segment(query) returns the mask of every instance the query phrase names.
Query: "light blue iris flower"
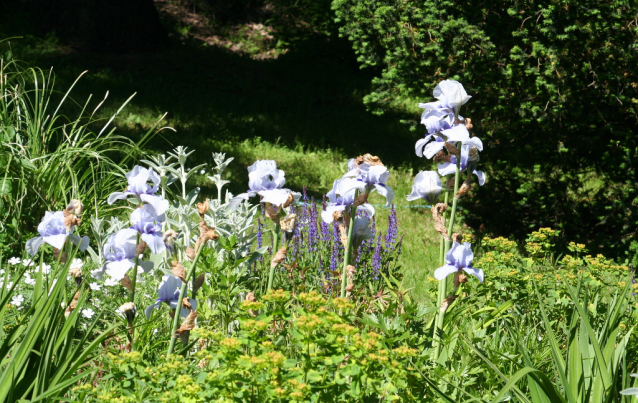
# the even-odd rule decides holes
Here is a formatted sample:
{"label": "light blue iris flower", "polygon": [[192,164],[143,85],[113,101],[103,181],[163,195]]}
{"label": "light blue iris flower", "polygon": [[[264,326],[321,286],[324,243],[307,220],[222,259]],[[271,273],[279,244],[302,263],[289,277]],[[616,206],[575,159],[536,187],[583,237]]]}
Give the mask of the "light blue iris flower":
{"label": "light blue iris flower", "polygon": [[[161,303],[166,303],[173,309],[177,308],[181,286],[182,288],[182,282],[178,277],[171,275],[164,275],[158,289],[158,297],[155,303],[148,306],[145,310],[146,318],[150,319],[153,310],[160,307]],[[180,313],[182,317],[186,317],[190,312],[190,310],[183,307],[181,307]],[[194,298],[189,300],[189,301],[194,311],[197,307],[197,302]]]}
{"label": "light blue iris flower", "polygon": [[65,227],[64,220],[64,214],[61,210],[56,212],[46,212],[44,217],[39,225],[37,229],[40,236],[29,239],[26,243],[26,248],[27,252],[30,256],[34,256],[37,252],[42,244],[46,243],[57,249],[62,249],[67,239],[79,246],[80,251],[85,251],[89,244],[89,239],[86,235],[82,238],[76,235],[72,235],[73,227],[69,230]]}
{"label": "light blue iris flower", "polygon": [[117,200],[125,199],[130,196],[135,197],[141,203],[147,203],[154,207],[156,214],[162,214],[169,208],[169,202],[161,196],[154,194],[159,190],[160,179],[159,175],[151,168],[147,169],[140,166],[135,166],[132,171],[128,172],[126,176],[128,183],[127,189],[123,192],[115,192],[110,195],[108,199],[108,204],[111,205]]}
{"label": "light blue iris flower", "polygon": [[483,270],[470,267],[474,256],[471,248],[471,244],[468,242],[463,243],[462,245],[457,242],[454,242],[452,247],[446,255],[446,264],[438,269],[434,272],[434,277],[439,280],[445,279],[448,275],[462,271],[464,271],[468,274],[476,276],[482,284],[484,278]]}

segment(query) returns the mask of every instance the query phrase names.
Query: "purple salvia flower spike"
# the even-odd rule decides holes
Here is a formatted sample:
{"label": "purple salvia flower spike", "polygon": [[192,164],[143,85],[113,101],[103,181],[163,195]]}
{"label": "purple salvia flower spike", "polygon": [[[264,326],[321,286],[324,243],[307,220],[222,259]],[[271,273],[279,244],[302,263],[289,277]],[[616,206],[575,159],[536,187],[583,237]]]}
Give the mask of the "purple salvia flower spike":
{"label": "purple salvia flower spike", "polygon": [[378,276],[381,270],[382,262],[382,232],[379,232],[376,242],[376,247],[375,245],[374,253],[372,259],[373,279],[378,281],[379,276]]}

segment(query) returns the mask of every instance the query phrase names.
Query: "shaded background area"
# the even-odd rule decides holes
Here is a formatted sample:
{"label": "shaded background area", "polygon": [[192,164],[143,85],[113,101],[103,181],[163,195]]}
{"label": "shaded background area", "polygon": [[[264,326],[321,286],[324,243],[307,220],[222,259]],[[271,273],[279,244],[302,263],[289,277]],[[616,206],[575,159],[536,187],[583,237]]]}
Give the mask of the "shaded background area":
{"label": "shaded background area", "polygon": [[[317,150],[332,163],[366,152],[378,155],[387,163],[396,166],[417,166],[421,163],[414,154],[412,145],[417,136],[400,120],[409,118],[415,122],[419,115],[399,108],[383,116],[377,116],[366,110],[361,98],[369,90],[374,71],[360,69],[349,43],[338,37],[331,23],[321,32],[310,26],[298,27],[294,21],[283,21],[285,15],[275,15],[274,5],[261,2],[155,2],[155,8],[141,12],[143,1],[120,4],[100,1],[69,3],[57,9],[55,2],[33,0],[4,5],[2,37],[21,36],[26,38],[10,42],[16,58],[33,62],[43,68],[53,67],[60,88],[67,88],[83,70],[89,70],[72,94],[80,101],[93,93],[96,105],[109,90],[109,104],[103,113],[112,112],[133,93],[137,93],[117,123],[118,129],[134,138],[153,124],[164,112],[168,112],[165,124],[176,129],[177,133],[164,131],[148,145],[152,150],[164,152],[179,144],[196,149],[195,160],[199,162],[208,160],[212,151],[226,150],[243,152],[234,168],[245,176],[244,168],[255,158],[264,158],[249,152],[263,142],[309,152]],[[317,197],[331,186],[335,176],[300,168],[287,180],[295,186],[307,186]],[[118,23],[109,10],[124,10],[137,3],[130,14],[142,20],[155,20],[162,23],[156,35],[137,35],[137,26],[129,14]],[[106,14],[96,13],[93,20],[100,22],[91,28],[87,15],[99,9],[105,3]],[[264,22],[294,25],[276,31]],[[109,21],[109,30],[102,31],[102,23]],[[247,143],[238,151],[236,144]],[[139,26],[154,26],[149,21]],[[329,11],[329,1],[322,4]],[[125,26],[135,27],[127,33]]]}
{"label": "shaded background area", "polygon": [[[0,37],[23,36],[9,45],[13,56],[44,68],[54,67],[60,89],[66,89],[83,71],[88,70],[72,94],[79,102],[93,93],[95,105],[110,91],[103,116],[111,114],[135,91],[134,99],[115,122],[118,132],[136,140],[167,111],[163,124],[176,129],[161,131],[147,146],[151,152],[165,152],[180,144],[196,150],[192,165],[209,161],[212,151],[225,151],[237,159],[230,167],[231,192],[245,191],[245,168],[256,159],[276,159],[287,174],[287,185],[295,190],[304,187],[318,199],[343,171],[346,159],[369,151],[394,168],[393,183],[399,201],[409,190],[411,177],[417,170],[434,168],[431,162],[415,157],[413,145],[426,131],[418,125],[420,112],[415,103],[430,99],[432,71],[436,79],[455,78],[455,68],[480,83],[482,75],[494,74],[492,59],[479,63],[488,53],[477,55],[475,43],[492,44],[470,25],[463,29],[463,15],[452,2],[446,6],[455,13],[429,14],[429,20],[439,18],[451,27],[441,39],[466,52],[470,68],[461,56],[454,63],[442,57],[453,48],[444,47],[437,66],[426,63],[415,53],[408,55],[417,26],[393,21],[409,10],[368,7],[352,1],[254,0],[228,2],[220,0],[72,0],[61,3],[51,0],[11,0],[0,5]],[[469,213],[464,218],[480,235],[514,236],[521,242],[529,232],[544,226],[562,229],[566,240],[585,243],[593,253],[601,251],[610,256],[633,259],[633,253],[626,252],[633,243],[636,226],[633,140],[625,142],[622,154],[607,146],[604,157],[598,152],[608,141],[605,121],[583,109],[571,111],[570,119],[579,113],[587,117],[573,127],[561,126],[564,112],[556,102],[536,123],[513,103],[519,94],[494,102],[502,88],[480,92],[470,80],[464,83],[474,98],[464,109],[464,114],[475,119],[475,131],[487,145],[480,164],[488,173],[488,183],[462,203]],[[388,75],[385,46],[396,47],[396,60],[405,60],[410,82],[404,88],[399,76]],[[499,20],[498,29],[520,26],[530,2],[517,1],[520,12]],[[513,90],[526,92],[529,66],[524,61],[515,66]],[[495,4],[488,13],[472,15],[469,21],[482,28],[501,11]],[[626,174],[611,175],[599,169],[601,162],[617,161]],[[626,136],[635,130],[635,122],[626,119],[610,134]],[[383,18],[392,34],[376,37],[374,21]],[[212,192],[205,174],[195,177],[205,194]],[[497,49],[506,52],[513,40],[505,34]],[[580,128],[588,125],[599,135],[583,137]],[[338,36],[348,23],[352,29],[350,39]],[[560,123],[548,132],[546,123],[553,119]],[[428,212],[421,209],[413,213],[426,217]],[[605,110],[613,112],[615,105],[605,105]],[[339,8],[339,22],[332,7]]]}

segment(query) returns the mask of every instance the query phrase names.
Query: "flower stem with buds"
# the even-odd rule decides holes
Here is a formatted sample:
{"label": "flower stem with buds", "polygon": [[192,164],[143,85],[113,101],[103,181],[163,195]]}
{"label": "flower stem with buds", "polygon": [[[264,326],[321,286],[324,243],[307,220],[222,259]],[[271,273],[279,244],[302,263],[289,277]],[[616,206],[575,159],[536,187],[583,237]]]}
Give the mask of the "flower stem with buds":
{"label": "flower stem with buds", "polygon": [[[439,284],[437,300],[437,306],[439,310],[435,319],[435,324],[433,345],[434,349],[434,360],[438,360],[441,352],[441,343],[440,334],[442,333],[445,314],[446,309],[442,307],[444,301],[446,297],[447,287],[447,279],[439,280]],[[445,255],[451,246],[451,239],[458,199],[457,197],[453,197],[452,206],[449,223],[448,224],[448,237],[444,241],[444,247],[442,250],[441,265],[445,264]],[[460,180],[460,158],[457,158],[457,163],[454,186],[454,196],[458,192]],[[446,192],[446,205],[448,200],[448,195]]]}
{"label": "flower stem with buds", "polygon": [[[181,307],[184,296],[186,292],[187,282],[185,281],[182,285],[179,296],[173,319],[173,322],[171,330],[171,337],[169,346],[167,356],[173,353],[176,339],[176,333],[178,326],[179,319],[181,311]],[[193,260],[193,262],[185,277],[186,281],[187,280],[192,277],[195,272],[196,266],[203,250],[204,245],[200,245]]]}

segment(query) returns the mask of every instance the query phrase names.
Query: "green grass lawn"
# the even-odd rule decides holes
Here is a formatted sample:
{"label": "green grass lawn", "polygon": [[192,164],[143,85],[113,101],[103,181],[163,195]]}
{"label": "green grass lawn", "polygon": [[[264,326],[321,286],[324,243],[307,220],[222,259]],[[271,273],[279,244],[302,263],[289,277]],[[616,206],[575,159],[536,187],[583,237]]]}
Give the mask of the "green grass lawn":
{"label": "green grass lawn", "polygon": [[[402,120],[415,124],[419,117],[419,108],[400,106],[392,112],[379,117],[366,110],[362,98],[369,88],[371,76],[368,72],[360,70],[348,43],[335,38],[308,42],[274,59],[259,59],[218,47],[207,46],[192,40],[175,40],[170,49],[157,54],[119,55],[92,55],[78,54],[58,44],[54,37],[39,39],[15,26],[15,32],[4,32],[1,36],[27,35],[26,39],[11,41],[13,56],[45,69],[53,68],[60,91],[66,89],[83,71],[87,71],[71,94],[81,104],[92,94],[91,108],[97,106],[108,90],[108,97],[99,113],[109,117],[132,93],[136,95],[115,121],[117,132],[136,139],[167,112],[163,125],[174,129],[161,131],[146,145],[149,152],[164,153],[181,144],[197,151],[189,158],[193,165],[211,161],[211,153],[222,151],[235,158],[227,172],[233,194],[245,190],[247,180],[246,167],[258,159],[274,159],[286,173],[287,187],[297,191],[305,187],[309,194],[319,199],[345,171],[347,158],[367,153],[379,156],[392,170],[390,185],[395,189],[400,230],[405,234],[402,264],[407,287],[417,287],[436,267],[438,237],[432,228],[429,208],[411,208],[405,197],[410,191],[413,174],[420,169],[430,169],[430,162],[414,156],[414,143],[422,134],[423,130],[412,131]],[[205,175],[195,176],[195,184],[202,187],[203,195],[212,194],[213,189]],[[378,221],[384,225],[389,210],[378,207]],[[381,198],[372,198],[374,204],[382,204]],[[78,113],[69,109],[70,116]]]}

